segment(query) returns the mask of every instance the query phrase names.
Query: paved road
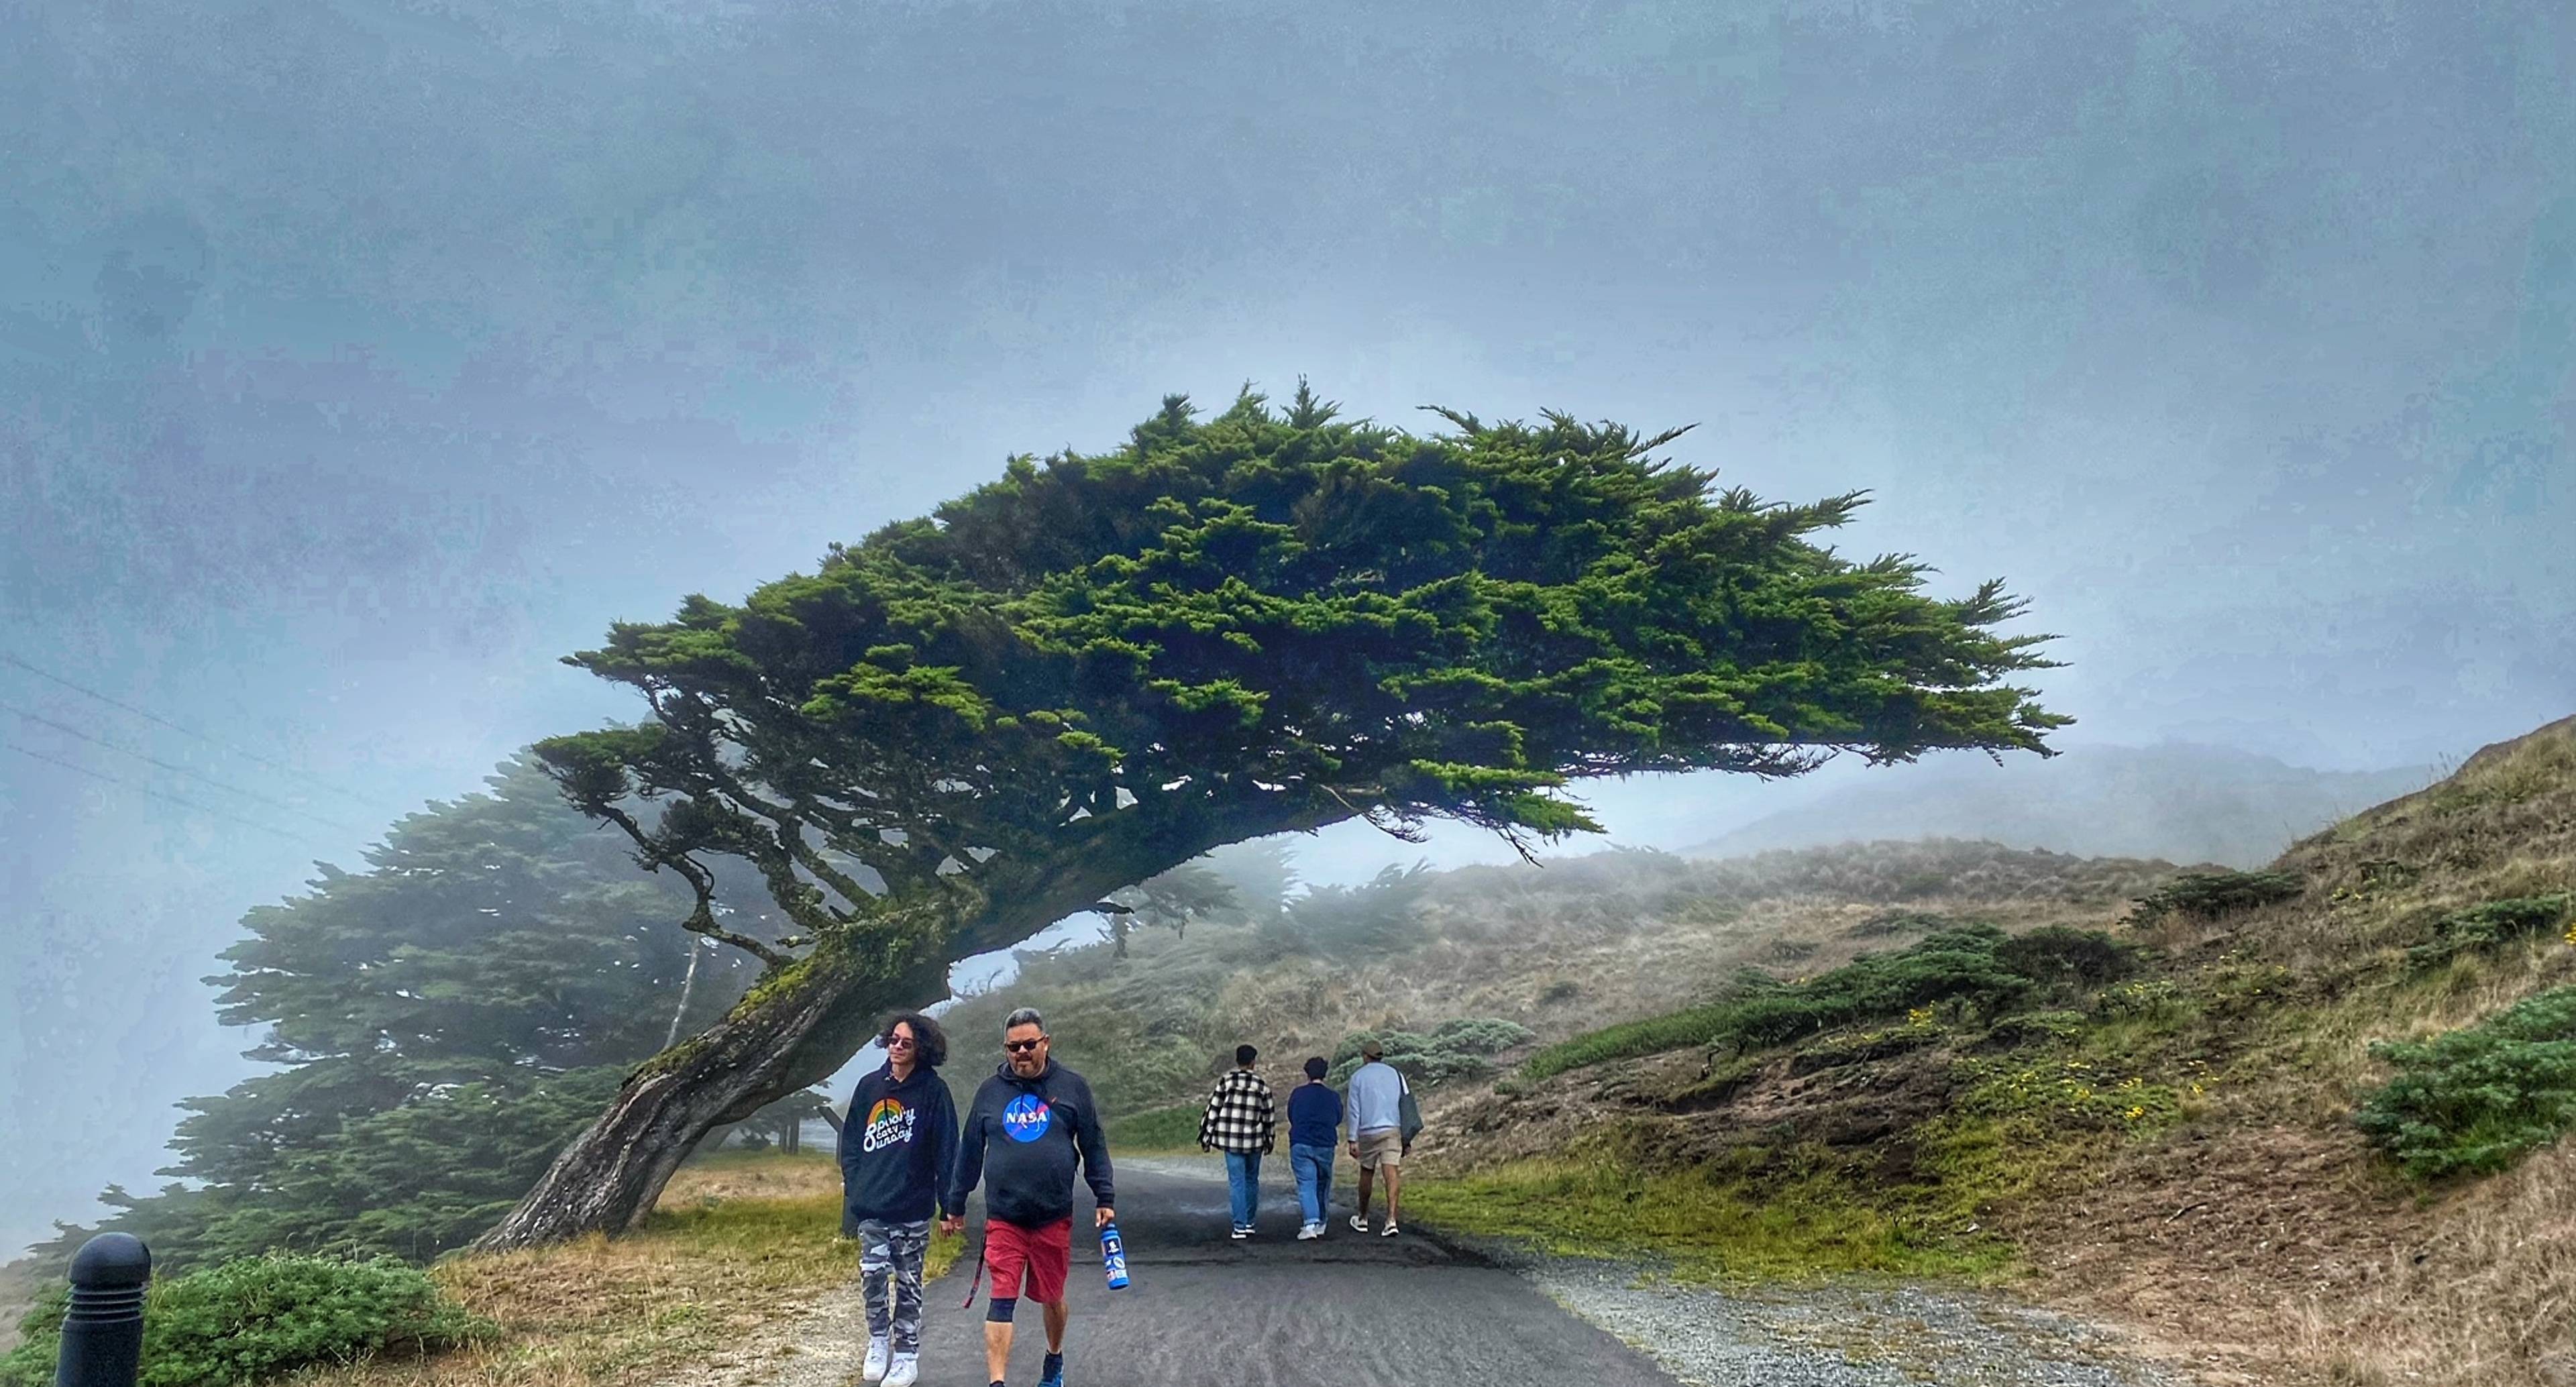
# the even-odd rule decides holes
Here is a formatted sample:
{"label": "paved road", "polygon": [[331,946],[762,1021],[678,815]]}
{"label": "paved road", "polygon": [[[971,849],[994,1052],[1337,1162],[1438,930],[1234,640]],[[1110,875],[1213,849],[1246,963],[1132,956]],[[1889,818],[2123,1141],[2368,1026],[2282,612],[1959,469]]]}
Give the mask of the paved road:
{"label": "paved road", "polygon": [[[1393,1239],[1355,1234],[1339,1209],[1333,1234],[1311,1243],[1294,1240],[1299,1216],[1284,1157],[1267,1161],[1258,1238],[1231,1242],[1223,1169],[1211,1161],[1132,1158],[1118,1161],[1119,1216],[1134,1285],[1109,1292],[1091,1237],[1088,1194],[1078,1203],[1067,1354],[1069,1387],[1479,1387],[1580,1383],[1584,1387],[1673,1387],[1677,1380],[1609,1335],[1566,1312],[1523,1278],[1408,1230]],[[922,1387],[983,1387],[982,1300],[961,1310],[971,1262],[926,1289]],[[1035,1382],[1045,1337],[1035,1305],[1023,1305],[1009,1376],[1013,1387]]]}

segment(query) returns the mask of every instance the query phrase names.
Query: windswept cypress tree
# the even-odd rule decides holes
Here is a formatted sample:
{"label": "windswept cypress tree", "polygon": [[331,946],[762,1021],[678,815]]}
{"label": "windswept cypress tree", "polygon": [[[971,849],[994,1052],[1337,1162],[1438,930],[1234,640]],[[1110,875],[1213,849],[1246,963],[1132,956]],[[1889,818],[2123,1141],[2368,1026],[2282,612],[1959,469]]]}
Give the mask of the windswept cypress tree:
{"label": "windswept cypress tree", "polygon": [[[227,1024],[266,1028],[251,1057],[284,1066],[185,1105],[168,1174],[190,1181],[141,1198],[113,1188],[103,1198],[120,1211],[103,1226],[144,1235],[165,1268],[278,1250],[384,1252],[419,1260],[468,1241],[508,1210],[639,1061],[655,1053],[674,1029],[710,1025],[748,986],[757,966],[698,946],[700,979],[688,988],[689,953],[703,942],[677,928],[687,895],[634,869],[630,844],[574,811],[534,763],[516,757],[487,780],[489,791],[431,805],[395,824],[358,873],[322,866],[305,893],[247,914],[248,936],[227,950],[218,1013]],[[726,892],[754,917],[771,908],[756,878]],[[63,1259],[93,1230],[73,1229],[38,1254]]]}
{"label": "windswept cypress tree", "polygon": [[[938,997],[951,960],[1002,946],[1222,844],[1361,816],[1404,834],[1434,815],[1477,824],[1525,843],[1596,828],[1565,788],[1585,776],[1712,769],[1791,776],[1840,748],[1890,762],[1942,747],[2034,750],[2062,722],[2007,678],[2042,665],[2035,637],[1994,632],[2022,608],[1993,581],[1955,601],[1922,594],[1922,567],[1898,555],[1851,563],[1810,540],[1853,514],[1859,494],[1778,506],[1648,456],[1671,439],[1549,414],[1537,428],[1439,411],[1456,432],[1427,438],[1336,417],[1303,386],[1284,414],[1250,391],[1205,423],[1175,395],[1115,453],[1010,459],[1004,478],[728,604],[692,595],[671,622],[615,625],[606,644],[569,661],[642,694],[651,716],[641,727],[564,736],[539,747],[570,799],[628,834],[644,863],[689,881],[699,901],[688,926],[759,957],[770,971],[722,1022],[645,1066],[484,1245],[509,1246],[632,1223],[700,1133],[836,1070],[888,1006]],[[785,939],[763,939],[713,918],[711,862],[747,860],[794,925]]]}

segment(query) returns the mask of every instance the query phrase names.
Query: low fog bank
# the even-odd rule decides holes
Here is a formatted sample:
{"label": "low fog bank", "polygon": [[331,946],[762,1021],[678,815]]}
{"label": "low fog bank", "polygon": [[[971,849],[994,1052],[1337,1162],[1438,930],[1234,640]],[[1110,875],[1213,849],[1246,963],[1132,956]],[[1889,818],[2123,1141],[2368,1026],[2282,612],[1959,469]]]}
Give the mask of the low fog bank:
{"label": "low fog bank", "polygon": [[2424,787],[2442,774],[2433,765],[2372,771],[2318,771],[2226,748],[2169,743],[2145,748],[2107,746],[2075,749],[2049,762],[1957,756],[1908,768],[1883,782],[1848,785],[1685,848],[1690,855],[1718,857],[1857,841],[1968,837],[2083,856],[2134,857],[2252,869],[2266,864],[2293,842],[2360,810]]}

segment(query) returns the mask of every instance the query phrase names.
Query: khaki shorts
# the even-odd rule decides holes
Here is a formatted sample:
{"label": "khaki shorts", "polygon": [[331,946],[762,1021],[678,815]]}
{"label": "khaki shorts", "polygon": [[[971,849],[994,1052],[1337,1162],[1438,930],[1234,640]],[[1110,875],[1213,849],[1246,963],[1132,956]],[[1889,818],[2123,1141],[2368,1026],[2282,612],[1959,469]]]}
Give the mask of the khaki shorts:
{"label": "khaki shorts", "polygon": [[1400,1169],[1403,1146],[1400,1129],[1384,1129],[1360,1135],[1356,1140],[1358,1166],[1363,1170],[1375,1170],[1381,1168]]}

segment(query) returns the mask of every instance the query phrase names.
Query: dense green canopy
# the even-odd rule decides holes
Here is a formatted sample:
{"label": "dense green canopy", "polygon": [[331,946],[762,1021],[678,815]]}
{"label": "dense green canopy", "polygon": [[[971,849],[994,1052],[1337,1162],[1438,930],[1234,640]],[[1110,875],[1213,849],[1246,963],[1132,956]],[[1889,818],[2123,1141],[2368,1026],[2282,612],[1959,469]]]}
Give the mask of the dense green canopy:
{"label": "dense green canopy", "polygon": [[1111,454],[1012,458],[1004,478],[728,604],[693,595],[671,622],[616,625],[606,645],[569,661],[645,692],[656,717],[640,729],[563,737],[540,748],[577,800],[600,812],[631,791],[671,800],[657,823],[624,820],[648,863],[689,870],[699,849],[750,857],[804,931],[830,931],[960,878],[992,891],[1073,855],[1107,853],[1157,872],[1221,840],[1365,815],[1401,831],[1441,815],[1540,840],[1595,827],[1562,790],[1580,776],[1713,768],[1790,775],[1831,747],[1896,761],[1942,746],[2044,750],[2042,735],[2063,722],[2006,677],[2040,665],[2037,636],[1993,632],[2021,608],[1993,582],[1956,601],[1925,596],[1922,565],[1894,556],[1854,564],[1811,540],[1853,514],[1859,494],[1778,506],[1647,456],[1669,440],[1551,414],[1537,428],[1442,412],[1458,431],[1430,438],[1344,421],[1303,387],[1283,413],[1250,391],[1204,423],[1176,396]]}

